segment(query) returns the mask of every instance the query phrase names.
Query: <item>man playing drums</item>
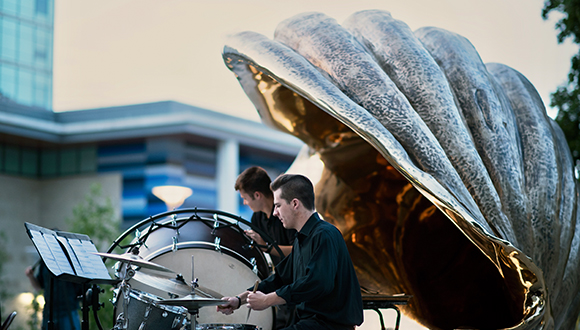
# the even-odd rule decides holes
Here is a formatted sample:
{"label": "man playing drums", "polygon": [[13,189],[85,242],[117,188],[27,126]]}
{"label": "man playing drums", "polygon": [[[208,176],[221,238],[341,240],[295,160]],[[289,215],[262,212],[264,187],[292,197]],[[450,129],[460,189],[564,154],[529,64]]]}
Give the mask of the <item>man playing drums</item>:
{"label": "man playing drums", "polygon": [[[251,223],[259,229],[267,233],[278,245],[284,256],[279,256],[277,250],[270,247],[262,248],[263,252],[272,254],[272,260],[275,265],[291,252],[293,242],[296,231],[292,229],[285,229],[279,219],[273,214],[274,208],[273,194],[270,188],[271,179],[263,168],[257,166],[253,166],[243,171],[238,177],[235,184],[235,190],[238,191],[245,204],[254,212],[251,219]],[[259,234],[252,230],[246,230],[246,234],[254,240],[259,245],[266,246],[266,243]]]}
{"label": "man playing drums", "polygon": [[274,213],[281,221],[285,228],[298,230],[291,253],[278,264],[276,272],[259,284],[257,293],[246,291],[235,297],[224,297],[225,304],[217,307],[223,314],[230,314],[246,302],[251,309],[263,310],[272,306],[289,303],[296,305],[296,318],[293,324],[285,329],[289,330],[324,329],[352,330],[357,325],[362,324],[363,318],[362,300],[358,281],[347,249],[341,233],[336,227],[320,219],[314,208],[314,190],[311,182],[305,176],[285,174],[277,178],[271,185],[274,195]]}

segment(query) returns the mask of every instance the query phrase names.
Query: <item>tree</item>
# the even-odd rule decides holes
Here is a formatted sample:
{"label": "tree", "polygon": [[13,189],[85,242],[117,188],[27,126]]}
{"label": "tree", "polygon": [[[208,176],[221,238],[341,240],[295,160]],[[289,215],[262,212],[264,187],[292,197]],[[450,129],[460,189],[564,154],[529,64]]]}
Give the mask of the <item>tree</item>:
{"label": "tree", "polygon": [[[558,108],[558,114],[555,120],[563,130],[567,140],[577,169],[580,165],[580,52],[572,57],[570,71],[568,75],[568,84],[557,88],[555,92],[551,94],[551,106]],[[574,43],[580,44],[580,0],[546,0],[542,12],[542,18],[547,19],[550,12],[558,12],[562,14],[562,18],[557,22],[555,26],[559,33],[557,37],[559,44],[569,38],[573,38]]]}

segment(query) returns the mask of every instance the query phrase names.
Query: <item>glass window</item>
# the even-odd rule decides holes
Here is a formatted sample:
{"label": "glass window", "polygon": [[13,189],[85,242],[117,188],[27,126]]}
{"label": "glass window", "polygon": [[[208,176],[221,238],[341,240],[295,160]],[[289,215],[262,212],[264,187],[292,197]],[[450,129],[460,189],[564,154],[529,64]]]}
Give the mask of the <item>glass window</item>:
{"label": "glass window", "polygon": [[34,97],[32,103],[32,105],[45,108],[46,109],[51,109],[51,77],[49,74],[45,74],[37,73],[34,78]]}
{"label": "glass window", "polygon": [[20,171],[20,161],[21,151],[18,147],[14,146],[6,146],[5,151],[5,172],[10,173],[18,174]]}
{"label": "glass window", "polygon": [[48,52],[50,51],[49,42],[49,35],[44,28],[36,28],[36,36],[34,54],[35,66],[44,69],[50,68],[48,61],[50,57]]}
{"label": "glass window", "polygon": [[24,69],[20,69],[18,79],[18,89],[17,102],[26,105],[33,105],[33,74],[31,71]]}
{"label": "glass window", "polygon": [[1,58],[5,60],[12,61],[16,61],[17,51],[17,21],[8,17],[4,17],[2,21],[2,43],[0,48],[1,54]]}
{"label": "glass window", "polygon": [[48,0],[36,0],[35,3],[35,5],[36,13],[39,14],[47,15],[49,6],[48,5]]}
{"label": "glass window", "polygon": [[29,19],[33,19],[35,14],[35,0],[20,0],[20,15],[21,17]]}
{"label": "glass window", "polygon": [[47,79],[49,82],[46,88],[46,96],[45,102],[43,106],[45,109],[52,110],[52,77],[50,74],[47,78]]}
{"label": "glass window", "polygon": [[17,70],[15,66],[7,65],[0,65],[0,93],[2,93],[4,97],[7,97],[15,101],[16,95],[16,76]]}
{"label": "glass window", "polygon": [[84,147],[80,149],[80,172],[93,172],[97,171],[97,152],[96,147],[93,146],[89,147]]}
{"label": "glass window", "polygon": [[30,148],[22,148],[22,173],[23,175],[36,177],[38,174],[38,155],[37,150]]}
{"label": "glass window", "polygon": [[41,176],[47,177],[56,176],[57,174],[58,155],[56,150],[44,149],[41,154]]}
{"label": "glass window", "polygon": [[34,46],[34,29],[32,25],[22,23],[20,24],[19,45],[18,62],[27,65],[33,65],[34,55],[35,57]]}
{"label": "glass window", "polygon": [[78,154],[76,149],[69,149],[61,150],[60,155],[60,174],[63,175],[69,174],[73,174],[78,172]]}
{"label": "glass window", "polygon": [[1,8],[0,9],[4,12],[8,14],[14,15],[18,15],[18,0],[2,0],[0,3]]}

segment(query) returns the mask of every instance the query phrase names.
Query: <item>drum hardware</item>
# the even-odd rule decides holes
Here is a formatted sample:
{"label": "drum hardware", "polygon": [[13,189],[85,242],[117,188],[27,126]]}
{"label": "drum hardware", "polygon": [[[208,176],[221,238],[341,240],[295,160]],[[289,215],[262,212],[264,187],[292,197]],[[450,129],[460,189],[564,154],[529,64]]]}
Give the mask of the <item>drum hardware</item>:
{"label": "drum hardware", "polygon": [[[177,227],[177,221],[176,223],[177,217],[178,216],[174,213],[173,213],[171,218],[172,220],[172,225],[176,227]],[[177,231],[177,235],[179,235],[179,228],[177,228],[176,231]]]}
{"label": "drum hardware", "polygon": [[[198,268],[198,288],[185,296],[214,299],[223,296],[206,287],[218,286],[228,292],[237,292],[244,289],[258,278],[264,278],[270,274],[272,268],[261,251],[239,225],[244,224],[263,236],[265,241],[277,248],[274,242],[268,235],[245,220],[234,215],[219,211],[194,209],[180,209],[150,217],[129,229],[114,242],[109,251],[118,247],[122,249],[139,249],[139,256],[145,260],[160,264],[181,273],[190,273],[183,266],[183,259],[195,254],[196,264],[200,263],[209,267]],[[167,275],[143,276],[143,272],[137,270],[133,285],[133,290],[138,289],[149,291],[149,282],[155,283],[151,293],[161,297],[170,297],[169,301],[184,298],[186,284]],[[216,316],[208,310],[200,309],[195,323],[217,325],[230,322],[234,325],[244,323],[244,314],[229,320]],[[273,323],[274,310],[269,308],[266,312],[252,312],[250,321],[265,330],[270,330]],[[120,242],[128,236],[133,234],[140,230],[131,243],[123,246]],[[173,238],[177,229],[179,230],[179,238],[174,247]],[[123,305],[119,300],[115,316],[117,316]],[[238,280],[231,282],[230,272],[234,272]],[[181,287],[180,294],[171,292],[176,286]],[[130,297],[131,304],[139,304],[134,297]],[[199,286],[199,282],[205,284],[206,288]],[[177,219],[173,224],[173,214]],[[171,286],[170,290],[165,286]],[[199,305],[198,301],[193,303]]]}
{"label": "drum hardware", "polygon": [[185,283],[185,281],[182,282],[176,279],[164,278],[147,274],[142,272],[137,272],[134,277],[133,277],[135,281],[171,294],[171,295],[182,296],[188,295],[191,291],[190,286]]}
{"label": "drum hardware", "polygon": [[180,298],[163,300],[158,303],[163,305],[178,306],[185,307],[190,315],[190,322],[191,330],[197,330],[197,319],[199,312],[199,308],[207,306],[214,306],[218,305],[223,304],[223,300],[215,298],[200,297],[196,294],[195,290],[199,288],[199,279],[194,277],[194,257],[192,254],[191,259],[191,271],[192,273],[191,290],[190,294]]}
{"label": "drum hardware", "polygon": [[144,268],[165,272],[175,273],[173,271],[165,267],[149,261],[147,261],[137,255],[131,253],[127,253],[120,255],[116,254],[96,252],[92,254],[94,254],[107,258],[138,266]]}
{"label": "drum hardware", "polygon": [[218,217],[216,213],[214,213],[213,217],[214,221],[213,225],[213,229],[211,233],[212,235],[216,235],[216,230],[218,229],[220,225]]}
{"label": "drum hardware", "polygon": [[250,261],[250,262],[252,266],[252,271],[257,275],[258,275],[258,271],[257,262],[255,258],[251,258]]}
{"label": "drum hardware", "polygon": [[178,251],[177,250],[177,245],[178,241],[176,236],[172,237],[172,252]]}
{"label": "drum hardware", "polygon": [[214,240],[215,249],[216,251],[221,253],[221,245],[220,247],[221,238],[216,236]]}
{"label": "drum hardware", "polygon": [[115,323],[114,330],[145,330],[168,329],[176,330],[181,328],[186,320],[187,312],[185,308],[177,306],[170,306],[161,304],[162,299],[153,295],[136,289],[132,289],[123,293],[124,299],[124,304],[125,308],[123,312],[118,314]]}

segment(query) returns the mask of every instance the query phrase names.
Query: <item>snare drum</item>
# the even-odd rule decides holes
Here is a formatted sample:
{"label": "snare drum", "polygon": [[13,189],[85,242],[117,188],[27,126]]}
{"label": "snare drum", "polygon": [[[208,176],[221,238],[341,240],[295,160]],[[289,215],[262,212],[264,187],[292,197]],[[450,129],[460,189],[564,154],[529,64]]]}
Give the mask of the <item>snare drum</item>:
{"label": "snare drum", "polygon": [[[254,246],[250,246],[251,240],[236,223],[220,219],[205,219],[192,217],[188,219],[177,219],[176,223],[179,229],[152,226],[145,230],[141,235],[147,235],[145,242],[139,249],[139,255],[146,260],[162,265],[182,275],[187,283],[191,283],[192,261],[192,255],[194,262],[194,277],[198,279],[199,285],[220,293],[224,296],[234,296],[253,286],[256,280],[263,279],[269,275],[271,270],[261,250]],[[274,318],[274,309],[270,308],[263,311],[252,311],[250,319],[246,320],[246,308],[243,308],[231,315],[224,315],[216,311],[215,305],[199,309],[198,324],[236,324],[251,323],[264,330],[273,330]],[[163,298],[169,298],[167,293],[131,280],[131,286],[137,288],[151,292]]]}
{"label": "snare drum", "polygon": [[115,329],[138,330],[155,330],[159,329],[170,330],[176,330],[181,328],[185,323],[187,313],[187,309],[182,307],[161,305],[159,304],[160,298],[149,293],[138,290],[132,289],[126,297],[122,294],[117,298],[117,309],[116,324]]}
{"label": "snare drum", "polygon": [[198,324],[196,327],[197,330],[260,330],[259,328],[254,325],[250,324]]}

